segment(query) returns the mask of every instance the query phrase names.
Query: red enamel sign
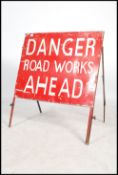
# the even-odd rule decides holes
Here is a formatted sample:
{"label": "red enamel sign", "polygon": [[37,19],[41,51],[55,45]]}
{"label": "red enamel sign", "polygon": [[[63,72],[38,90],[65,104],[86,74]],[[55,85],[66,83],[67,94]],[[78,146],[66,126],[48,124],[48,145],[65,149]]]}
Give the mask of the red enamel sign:
{"label": "red enamel sign", "polygon": [[104,32],[65,32],[63,33],[35,33],[26,35],[23,47],[20,65],[17,80],[15,89],[15,93],[18,97],[30,99],[40,100],[60,103],[73,104],[92,106],[94,103],[97,81],[101,55],[101,50],[103,42],[103,38]]}

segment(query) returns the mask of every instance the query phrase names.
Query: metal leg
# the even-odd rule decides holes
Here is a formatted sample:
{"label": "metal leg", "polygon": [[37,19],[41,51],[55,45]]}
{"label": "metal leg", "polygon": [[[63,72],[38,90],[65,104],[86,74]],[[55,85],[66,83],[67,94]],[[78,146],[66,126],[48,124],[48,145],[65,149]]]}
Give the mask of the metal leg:
{"label": "metal leg", "polygon": [[106,103],[105,90],[105,79],[104,66],[104,51],[102,47],[102,68],[103,76],[102,74],[103,87],[103,122],[105,122],[105,111]]}
{"label": "metal leg", "polygon": [[15,103],[15,98],[16,100],[15,94],[13,98],[12,104],[9,105],[11,105],[11,109],[9,122],[9,127],[11,127],[12,123],[13,115]]}
{"label": "metal leg", "polygon": [[38,99],[37,102],[40,113],[42,113],[42,112]]}
{"label": "metal leg", "polygon": [[88,144],[89,144],[91,131],[92,124],[93,114],[93,107],[90,107],[89,115],[88,122],[87,130],[86,139],[85,143]]}

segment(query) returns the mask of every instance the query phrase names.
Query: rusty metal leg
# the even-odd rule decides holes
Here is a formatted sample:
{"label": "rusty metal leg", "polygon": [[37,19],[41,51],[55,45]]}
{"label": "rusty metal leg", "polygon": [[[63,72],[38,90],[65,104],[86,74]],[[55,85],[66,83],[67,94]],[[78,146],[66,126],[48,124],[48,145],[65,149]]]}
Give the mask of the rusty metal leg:
{"label": "rusty metal leg", "polygon": [[42,113],[42,112],[38,99],[37,102],[40,113]]}
{"label": "rusty metal leg", "polygon": [[85,143],[88,144],[89,144],[91,131],[92,124],[93,114],[93,107],[90,107],[89,115],[87,129],[86,139]]}
{"label": "rusty metal leg", "polygon": [[102,47],[102,68],[103,76],[102,74],[103,87],[103,122],[105,122],[105,111],[106,103],[105,90],[105,79],[104,66],[104,51]]}
{"label": "rusty metal leg", "polygon": [[11,127],[12,124],[13,114],[15,104],[15,100],[16,98],[14,94],[13,100],[11,105],[10,103],[11,108],[10,115],[9,123],[9,127]]}

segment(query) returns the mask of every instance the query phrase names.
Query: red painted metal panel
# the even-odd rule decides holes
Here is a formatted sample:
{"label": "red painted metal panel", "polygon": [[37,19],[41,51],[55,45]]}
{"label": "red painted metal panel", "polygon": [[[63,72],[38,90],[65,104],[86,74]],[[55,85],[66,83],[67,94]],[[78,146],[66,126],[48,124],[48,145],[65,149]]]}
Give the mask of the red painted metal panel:
{"label": "red painted metal panel", "polygon": [[89,106],[93,106],[94,102],[95,94],[96,90],[98,73],[99,69],[104,32],[64,32],[62,33],[40,33],[26,34],[26,35],[23,47],[20,65],[17,78],[15,90],[15,94],[19,97],[23,98],[39,100],[61,103],[70,104],[75,104]]}

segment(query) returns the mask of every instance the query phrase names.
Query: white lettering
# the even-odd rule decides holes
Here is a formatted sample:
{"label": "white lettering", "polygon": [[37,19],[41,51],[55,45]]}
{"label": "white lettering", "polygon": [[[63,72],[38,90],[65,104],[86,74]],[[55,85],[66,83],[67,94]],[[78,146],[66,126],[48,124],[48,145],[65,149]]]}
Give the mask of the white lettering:
{"label": "white lettering", "polygon": [[39,55],[39,53],[44,53],[42,54],[46,55],[46,46],[45,39],[42,39],[38,50],[37,55]]}
{"label": "white lettering", "polygon": [[[53,50],[55,51],[56,56],[58,56],[60,45],[60,41],[61,39],[59,37],[57,47],[54,41],[55,40],[51,38],[50,43],[49,51],[49,55],[51,55],[52,51]],[[52,49],[52,48],[53,48],[53,49]]]}
{"label": "white lettering", "polygon": [[[36,46],[36,41],[33,39],[29,39],[27,44],[26,51],[26,55],[32,55],[34,53]],[[33,45],[32,50],[30,49],[31,45]]]}
{"label": "white lettering", "polygon": [[73,49],[72,48],[68,48],[69,52],[68,52],[64,49],[67,48],[67,42],[72,42],[74,40],[71,38],[69,38],[64,41],[62,49],[65,56],[71,56],[72,54]]}
{"label": "white lettering", "polygon": [[[67,78],[65,79],[64,80],[59,93],[58,96],[62,95],[60,94],[62,93],[66,93],[68,97],[70,97],[69,90],[68,79]],[[66,86],[65,88],[63,87]]]}
{"label": "white lettering", "polygon": [[40,76],[38,76],[36,88],[35,94],[39,93],[38,92],[39,87],[42,88],[44,88],[44,96],[46,93],[47,85],[48,81],[48,77],[46,77],[45,83],[40,83]]}
{"label": "white lettering", "polygon": [[91,49],[92,54],[90,55],[94,56],[95,52],[95,47],[94,47],[96,43],[96,40],[93,38],[89,38],[88,37],[87,42],[86,48],[85,57],[89,55],[89,50]]}
{"label": "white lettering", "polygon": [[34,93],[33,78],[32,76],[29,76],[28,80],[24,89],[24,91],[25,93],[27,89],[31,89],[32,93]]}
{"label": "white lettering", "polygon": [[50,97],[51,96],[55,96],[55,92],[52,92],[52,88],[56,88],[56,85],[52,83],[55,81],[57,81],[57,77],[52,77],[50,81],[49,92]]}
{"label": "white lettering", "polygon": [[[73,87],[72,92],[72,98],[76,98],[77,99],[78,97],[79,99],[82,94],[83,87],[83,83],[82,80],[76,79],[74,79]],[[80,89],[79,90],[78,94],[76,94],[75,95],[76,89]],[[77,83],[79,83],[78,87],[77,88]],[[79,87],[79,85],[80,85],[80,86]]]}
{"label": "white lettering", "polygon": [[81,52],[79,51],[83,49],[83,45],[80,45],[80,42],[85,41],[85,38],[77,38],[75,52],[75,56],[83,56],[83,52],[82,50]]}

